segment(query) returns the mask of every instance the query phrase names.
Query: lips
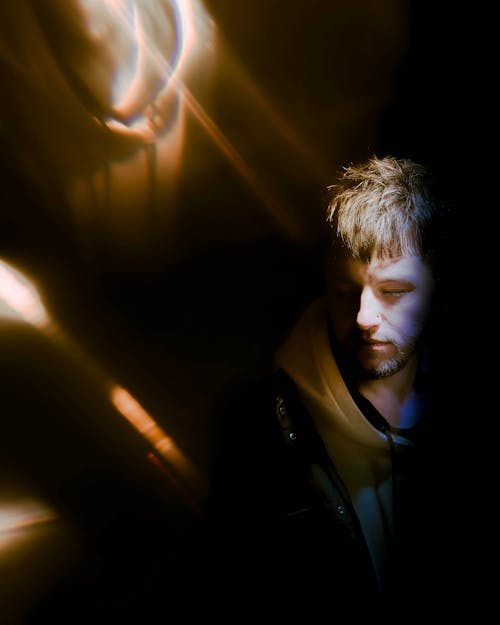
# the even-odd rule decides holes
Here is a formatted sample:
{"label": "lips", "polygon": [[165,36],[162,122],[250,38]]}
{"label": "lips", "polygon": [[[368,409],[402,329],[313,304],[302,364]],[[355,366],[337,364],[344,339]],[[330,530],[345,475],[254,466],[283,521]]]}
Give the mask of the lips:
{"label": "lips", "polygon": [[373,346],[380,346],[387,345],[388,341],[380,341],[372,339],[360,339],[359,343],[362,345]]}
{"label": "lips", "polygon": [[387,340],[383,340],[377,339],[367,333],[359,332],[352,332],[349,337],[349,341],[352,346],[357,349],[364,349],[362,348],[371,349],[380,349],[387,346],[391,344],[391,342]]}
{"label": "lips", "polygon": [[359,338],[356,343],[358,349],[367,352],[375,352],[384,351],[392,344],[389,342],[366,338]]}

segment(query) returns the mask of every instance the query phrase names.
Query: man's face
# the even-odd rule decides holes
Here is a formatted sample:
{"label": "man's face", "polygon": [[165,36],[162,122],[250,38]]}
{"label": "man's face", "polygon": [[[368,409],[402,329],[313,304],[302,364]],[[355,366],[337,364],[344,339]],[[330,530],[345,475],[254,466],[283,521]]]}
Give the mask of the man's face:
{"label": "man's face", "polygon": [[418,255],[406,256],[388,259],[380,259],[373,257],[369,263],[364,263],[346,255],[332,262],[328,277],[328,305],[333,335],[337,343],[356,367],[361,377],[370,379],[386,377],[402,370],[414,353],[428,313],[434,282],[430,269]]}

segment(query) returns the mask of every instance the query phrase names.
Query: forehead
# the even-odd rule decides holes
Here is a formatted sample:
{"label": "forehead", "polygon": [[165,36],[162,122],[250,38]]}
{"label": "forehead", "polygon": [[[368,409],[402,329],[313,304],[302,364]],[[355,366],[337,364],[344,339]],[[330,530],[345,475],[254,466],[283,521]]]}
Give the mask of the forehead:
{"label": "forehead", "polygon": [[381,258],[373,257],[368,263],[360,261],[346,255],[343,255],[331,262],[329,274],[331,279],[338,280],[346,280],[354,282],[365,282],[389,280],[419,283],[423,280],[429,280],[431,275],[430,269],[420,255],[412,255],[389,258]]}

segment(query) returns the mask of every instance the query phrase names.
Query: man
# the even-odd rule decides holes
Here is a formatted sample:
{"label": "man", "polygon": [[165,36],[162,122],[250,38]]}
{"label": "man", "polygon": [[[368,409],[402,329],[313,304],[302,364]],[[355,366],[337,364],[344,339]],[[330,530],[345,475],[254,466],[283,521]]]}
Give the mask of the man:
{"label": "man", "polygon": [[429,434],[441,400],[435,390],[432,347],[438,334],[432,321],[442,276],[443,236],[447,228],[448,208],[438,199],[429,172],[421,165],[406,159],[374,157],[365,162],[345,169],[337,185],[330,187],[327,222],[331,234],[326,261],[326,293],[307,307],[276,354],[276,370],[258,386],[244,391],[225,406],[209,513],[215,550],[225,574],[221,580],[245,602],[295,610],[326,609],[353,616],[383,614],[400,605],[421,606],[437,597],[432,571],[424,571],[430,554],[436,556],[432,566],[438,567],[430,509],[439,498],[434,478],[441,440]]}

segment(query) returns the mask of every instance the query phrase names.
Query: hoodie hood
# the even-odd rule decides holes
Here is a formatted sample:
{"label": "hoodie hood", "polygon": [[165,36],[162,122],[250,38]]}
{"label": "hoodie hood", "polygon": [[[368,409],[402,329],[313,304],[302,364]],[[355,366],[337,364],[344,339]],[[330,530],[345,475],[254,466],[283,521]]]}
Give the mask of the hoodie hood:
{"label": "hoodie hood", "polygon": [[336,467],[348,491],[361,523],[379,582],[383,587],[387,582],[387,574],[389,546],[394,530],[393,506],[397,481],[394,475],[394,459],[395,449],[407,448],[413,444],[407,439],[390,432],[378,430],[363,414],[354,400],[342,378],[330,346],[328,331],[328,314],[326,300],[323,296],[309,305],[298,320],[289,336],[276,354],[276,364],[287,372],[296,384],[303,402],[315,424],[332,462]]}
{"label": "hoodie hood", "polygon": [[289,336],[278,351],[276,357],[276,364],[287,372],[297,385],[303,401],[315,421],[320,432],[334,428],[353,442],[370,447],[387,449],[388,443],[387,436],[371,424],[364,416],[353,399],[341,375],[330,347],[327,321],[328,317],[326,299],[321,297],[310,304],[298,320]]}

